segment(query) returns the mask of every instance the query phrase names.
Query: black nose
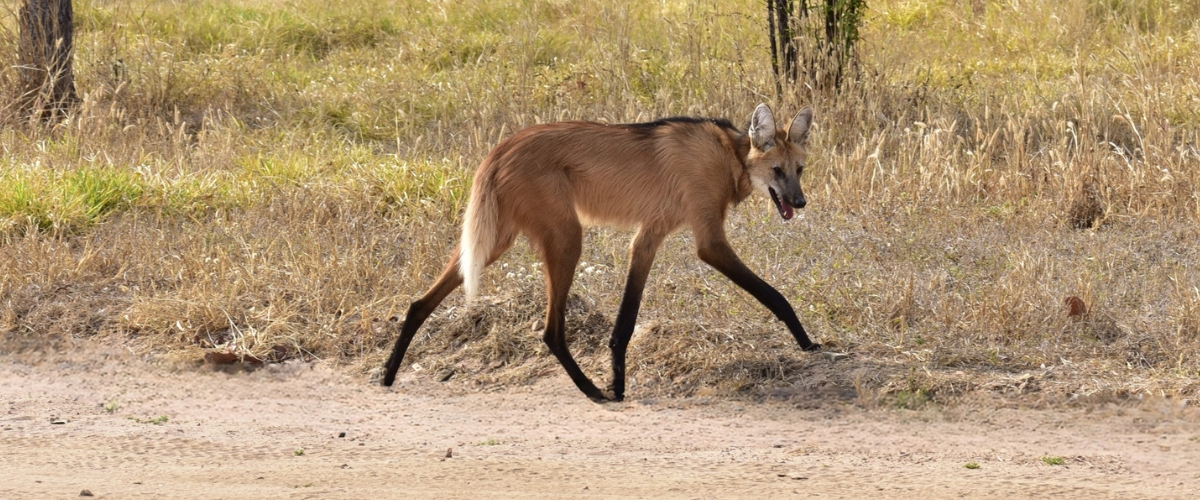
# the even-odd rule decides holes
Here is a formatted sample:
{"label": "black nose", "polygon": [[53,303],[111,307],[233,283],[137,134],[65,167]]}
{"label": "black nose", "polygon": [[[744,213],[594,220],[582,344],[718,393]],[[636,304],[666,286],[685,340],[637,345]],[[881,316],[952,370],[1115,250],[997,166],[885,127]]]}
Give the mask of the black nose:
{"label": "black nose", "polygon": [[806,204],[805,196],[801,195],[796,197],[792,205],[797,208],[804,208]]}

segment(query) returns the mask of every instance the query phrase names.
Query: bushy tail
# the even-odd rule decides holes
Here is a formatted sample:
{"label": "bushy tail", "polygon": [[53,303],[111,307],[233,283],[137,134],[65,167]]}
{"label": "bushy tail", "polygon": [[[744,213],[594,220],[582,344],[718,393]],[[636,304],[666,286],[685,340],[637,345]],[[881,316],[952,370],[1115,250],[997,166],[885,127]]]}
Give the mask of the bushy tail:
{"label": "bushy tail", "polygon": [[490,176],[479,176],[474,184],[464,219],[463,230],[460,248],[460,273],[463,277],[465,290],[468,304],[477,296],[481,276],[488,259],[496,244],[498,230],[497,223],[498,213],[496,194],[491,182]]}

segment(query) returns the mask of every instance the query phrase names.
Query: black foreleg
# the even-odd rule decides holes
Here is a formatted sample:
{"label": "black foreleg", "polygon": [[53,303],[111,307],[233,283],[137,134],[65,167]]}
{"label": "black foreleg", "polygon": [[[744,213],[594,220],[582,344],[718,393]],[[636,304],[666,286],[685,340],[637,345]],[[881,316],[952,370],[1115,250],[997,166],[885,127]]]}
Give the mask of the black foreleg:
{"label": "black foreleg", "polygon": [[724,238],[700,243],[698,253],[700,258],[726,276],[737,285],[751,294],[785,324],[803,350],[810,351],[820,350],[820,345],[810,340],[789,302],[776,290],[748,269],[740,260]]}

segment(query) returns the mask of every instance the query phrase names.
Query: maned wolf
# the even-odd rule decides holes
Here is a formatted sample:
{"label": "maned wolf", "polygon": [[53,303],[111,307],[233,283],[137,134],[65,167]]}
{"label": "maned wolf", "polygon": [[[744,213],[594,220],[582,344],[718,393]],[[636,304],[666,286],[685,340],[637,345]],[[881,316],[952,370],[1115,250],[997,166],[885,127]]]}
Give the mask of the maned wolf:
{"label": "maned wolf", "polygon": [[784,323],[804,351],[820,349],[809,338],[786,298],[744,266],[729,244],[723,228],[727,210],[756,190],[770,197],[784,220],[807,203],[799,183],[806,162],[806,145],[814,114],[808,107],[799,112],[786,129],[777,129],[771,109],[762,103],[753,112],[747,132],[741,132],[724,119],[670,118],[648,123],[610,125],[590,122],[568,122],[537,125],[523,130],[500,142],[487,156],[475,174],[460,245],[433,286],[409,307],[400,335],[387,362],[382,384],[391,387],[414,333],[451,291],[464,283],[468,302],[478,293],[481,271],[508,250],[518,234],[524,234],[543,260],[548,301],[543,338],[579,389],[597,403],[609,398],[589,380],[569,353],[565,335],[565,306],[581,251],[583,222],[638,228],[630,248],[630,270],[610,343],[613,367],[612,400],[623,401],[625,385],[625,354],[639,310],[643,290],[657,250],[665,237],[685,225],[693,231],[699,257],[756,298]]}

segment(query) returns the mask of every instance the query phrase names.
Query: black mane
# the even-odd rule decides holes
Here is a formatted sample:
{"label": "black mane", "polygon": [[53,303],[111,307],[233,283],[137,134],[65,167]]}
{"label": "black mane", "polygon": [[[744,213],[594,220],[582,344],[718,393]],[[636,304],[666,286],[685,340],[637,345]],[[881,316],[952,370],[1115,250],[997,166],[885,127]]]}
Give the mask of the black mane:
{"label": "black mane", "polygon": [[725,129],[739,131],[728,119],[712,118],[686,117],[681,116],[679,117],[669,117],[650,122],[623,124],[623,126],[633,129],[640,132],[648,133],[660,127],[676,123],[686,123],[690,124],[711,123]]}

